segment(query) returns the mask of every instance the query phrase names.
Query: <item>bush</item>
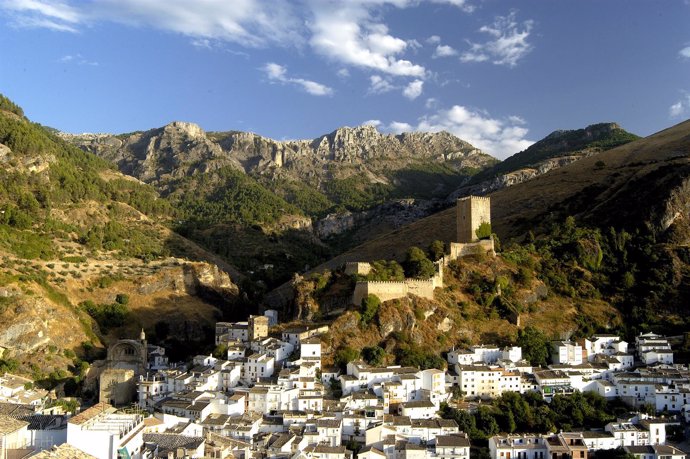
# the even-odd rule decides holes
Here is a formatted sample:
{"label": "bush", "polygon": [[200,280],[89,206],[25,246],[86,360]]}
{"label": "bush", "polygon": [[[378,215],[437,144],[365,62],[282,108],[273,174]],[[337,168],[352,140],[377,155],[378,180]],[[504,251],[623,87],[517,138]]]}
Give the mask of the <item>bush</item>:
{"label": "bush", "polygon": [[363,300],[360,309],[361,321],[366,327],[377,315],[380,307],[381,301],[376,295],[370,294],[365,298]]}
{"label": "bush", "polygon": [[437,261],[441,259],[445,255],[446,247],[444,242],[439,240],[434,240],[430,245],[428,250],[429,254],[429,258],[433,261]]}
{"label": "bush", "polygon": [[379,346],[375,346],[371,347],[366,347],[362,349],[362,358],[369,364],[375,366],[379,366],[383,365],[385,358],[386,353],[384,349]]}
{"label": "bush", "polygon": [[428,279],[434,276],[436,272],[435,266],[427,257],[424,251],[417,247],[411,247],[407,252],[405,261],[403,264],[406,276],[411,278]]}
{"label": "bush", "polygon": [[491,224],[487,222],[482,222],[476,230],[475,233],[478,239],[488,239],[491,237],[492,231]]}
{"label": "bush", "polygon": [[334,361],[337,366],[341,368],[342,371],[346,371],[347,363],[357,360],[360,356],[360,352],[352,347],[346,346],[338,349],[335,354]]}

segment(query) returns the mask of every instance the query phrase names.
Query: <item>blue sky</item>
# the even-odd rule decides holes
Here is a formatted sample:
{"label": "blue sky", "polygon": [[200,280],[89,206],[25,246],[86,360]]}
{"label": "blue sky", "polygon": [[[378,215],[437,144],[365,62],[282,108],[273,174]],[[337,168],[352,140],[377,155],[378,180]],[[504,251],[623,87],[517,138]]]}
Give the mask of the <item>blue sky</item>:
{"label": "blue sky", "polygon": [[576,129],[595,122],[614,121],[639,135],[648,135],[690,117],[690,2],[686,0],[647,1],[635,0],[290,0],[0,0],[0,91],[22,106],[32,120],[69,132],[128,132],[158,127],[175,120],[196,122],[208,131],[246,130],[277,139],[314,138],[345,125],[374,124],[383,132],[447,130],[500,159],[521,150],[556,129]]}

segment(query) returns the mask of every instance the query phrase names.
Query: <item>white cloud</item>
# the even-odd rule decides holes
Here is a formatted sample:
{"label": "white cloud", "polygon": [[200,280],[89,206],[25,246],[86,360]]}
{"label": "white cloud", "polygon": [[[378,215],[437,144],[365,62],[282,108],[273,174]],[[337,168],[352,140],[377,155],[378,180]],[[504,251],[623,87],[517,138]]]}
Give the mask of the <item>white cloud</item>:
{"label": "white cloud", "polygon": [[528,147],[534,142],[525,138],[529,130],[522,126],[525,121],[520,117],[518,123],[514,116],[503,119],[493,118],[486,113],[458,105],[456,105],[447,110],[440,110],[435,113],[421,119],[417,127],[419,131],[437,132],[445,130],[468,142],[486,152],[500,158],[505,158]]}
{"label": "white cloud", "polygon": [[201,38],[196,38],[191,41],[192,45],[197,48],[210,50],[214,48],[213,47],[210,40],[209,39]]}
{"label": "white cloud", "polygon": [[424,81],[418,79],[411,82],[404,88],[403,92],[403,96],[411,100],[414,100],[422,94]]}
{"label": "white cloud", "polygon": [[450,46],[446,45],[438,45],[435,50],[432,56],[433,58],[444,57],[449,57],[454,56],[458,54],[456,50]]}
{"label": "white cloud", "polygon": [[[359,1],[333,2],[315,0],[310,3],[312,7],[313,20],[309,25],[312,34],[310,43],[316,52],[341,63],[397,76],[423,77],[426,71],[424,67],[399,56],[409,46],[406,41],[390,34],[386,25],[373,19],[372,8],[385,2],[381,0],[364,3]],[[403,4],[408,2],[398,1]]]}
{"label": "white cloud", "polygon": [[413,126],[407,123],[403,122],[393,121],[385,129],[386,131],[398,134],[405,132],[411,132],[414,130]]}
{"label": "white cloud", "polygon": [[35,28],[43,28],[65,32],[78,32],[76,27],[82,20],[82,14],[76,9],[65,3],[59,2],[50,2],[42,0],[5,0],[0,2],[0,8],[6,10],[11,14],[14,24],[20,27]]}
{"label": "white cloud", "polygon": [[430,0],[434,3],[445,3],[450,4],[459,8],[464,12],[471,13],[475,10],[475,6],[469,3],[465,0]]}
{"label": "white cloud", "polygon": [[16,25],[28,27],[41,27],[74,32],[81,25],[102,21],[122,23],[134,26],[152,27],[197,38],[213,39],[237,43],[248,47],[272,45],[288,46],[303,44],[303,19],[296,14],[294,6],[287,0],[206,0],[199,2],[191,2],[187,0],[96,0],[88,2],[49,2],[45,0],[0,0],[0,8],[12,12]]}
{"label": "white cloud", "polygon": [[432,97],[433,98],[428,98],[425,102],[425,107],[428,109],[432,109],[437,107],[438,105],[438,101],[437,99]]}
{"label": "white cloud", "polygon": [[440,36],[436,35],[433,35],[428,38],[427,38],[426,42],[429,44],[438,44],[442,41],[441,40]]}
{"label": "white cloud", "polygon": [[485,43],[476,43],[470,42],[470,49],[462,53],[460,58],[462,62],[481,62],[490,61],[497,65],[506,65],[510,67],[516,66],[519,61],[531,51],[532,46],[528,40],[535,21],[527,20],[518,25],[516,14],[513,10],[508,16],[498,16],[492,24],[481,27],[479,31],[487,34],[493,38]]}
{"label": "white cloud", "polygon": [[466,141],[485,152],[502,159],[525,149],[535,142],[527,139],[528,129],[523,126],[525,122],[522,118],[513,116],[502,119],[494,118],[485,112],[471,109],[460,105],[456,105],[448,109],[440,109],[422,118],[414,125],[404,122],[394,121],[387,125],[377,120],[377,126],[381,131],[396,133],[415,131],[428,132],[434,132],[447,131]]}
{"label": "white cloud", "polygon": [[684,58],[690,58],[690,46],[686,46],[686,47],[682,49],[679,51],[679,55]]}
{"label": "white cloud", "polygon": [[98,62],[85,59],[81,54],[78,53],[74,55],[66,55],[57,60],[59,63],[66,64],[84,65],[93,66],[98,66],[99,64]]}
{"label": "white cloud", "polygon": [[385,78],[379,75],[371,75],[370,78],[370,82],[369,93],[376,94],[380,94],[388,92],[396,89],[396,86],[392,84],[388,78]]}
{"label": "white cloud", "polygon": [[346,68],[341,68],[335,73],[341,78],[348,78],[350,77],[350,73],[348,69]]}
{"label": "white cloud", "polygon": [[362,125],[367,125],[377,127],[381,126],[382,122],[380,120],[376,119],[371,119],[373,120],[368,120],[362,123]]}
{"label": "white cloud", "polygon": [[287,77],[287,68],[277,63],[266,63],[262,68],[269,80],[272,81],[287,84],[295,85],[300,87],[309,94],[319,96],[327,96],[333,94],[333,89],[327,86],[317,82],[300,78]]}
{"label": "white cloud", "polygon": [[678,118],[686,115],[690,110],[690,92],[685,91],[681,91],[682,96],[676,103],[672,104],[669,108],[669,118]]}

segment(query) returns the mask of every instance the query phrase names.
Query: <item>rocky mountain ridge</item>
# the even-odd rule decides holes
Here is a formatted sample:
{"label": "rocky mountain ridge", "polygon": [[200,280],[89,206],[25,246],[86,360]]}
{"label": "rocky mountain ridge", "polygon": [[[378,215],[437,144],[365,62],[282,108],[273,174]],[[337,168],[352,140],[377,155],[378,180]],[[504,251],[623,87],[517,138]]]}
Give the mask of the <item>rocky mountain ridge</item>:
{"label": "rocky mountain ridge", "polygon": [[466,142],[446,132],[428,133],[381,134],[372,126],[344,127],[314,139],[278,141],[247,132],[205,132],[196,124],[176,121],[160,128],[138,133],[118,135],[88,134],[60,134],[67,140],[116,164],[121,171],[166,190],[166,183],[175,178],[214,171],[221,167],[230,166],[254,176],[280,177],[312,183],[317,188],[327,179],[347,177],[356,173],[367,173],[373,182],[390,182],[384,173],[397,170],[418,161],[431,161],[450,165],[455,170],[486,167],[496,161]]}

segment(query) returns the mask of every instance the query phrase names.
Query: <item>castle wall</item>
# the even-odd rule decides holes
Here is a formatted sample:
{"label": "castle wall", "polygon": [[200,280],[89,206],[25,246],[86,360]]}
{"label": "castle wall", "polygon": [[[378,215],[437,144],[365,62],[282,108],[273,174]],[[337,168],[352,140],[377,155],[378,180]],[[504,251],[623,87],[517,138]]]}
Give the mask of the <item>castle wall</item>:
{"label": "castle wall", "polygon": [[450,242],[450,253],[448,257],[448,261],[454,260],[461,257],[473,255],[486,254],[493,256],[495,256],[494,240],[492,239],[481,240],[470,243],[462,243]]}
{"label": "castle wall", "polygon": [[478,239],[476,235],[476,231],[483,222],[491,224],[490,205],[490,197],[469,196],[457,200],[456,208],[457,241],[461,243],[476,242]]}
{"label": "castle wall", "polygon": [[437,272],[432,278],[427,280],[415,279],[406,279],[403,281],[363,281],[356,284],[352,299],[352,303],[359,306],[364,298],[371,294],[375,295],[382,301],[386,301],[405,297],[409,294],[430,299],[434,298],[433,292],[435,288],[443,286],[443,268],[444,262],[436,262]]}
{"label": "castle wall", "polygon": [[368,275],[371,270],[371,265],[366,262],[347,262],[345,265],[345,274],[352,275],[358,274],[359,275]]}
{"label": "castle wall", "polygon": [[136,389],[135,372],[131,369],[116,369],[110,368],[103,371],[100,376],[99,381],[99,402],[103,402],[118,406],[126,405],[134,401],[136,393]]}

